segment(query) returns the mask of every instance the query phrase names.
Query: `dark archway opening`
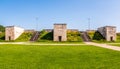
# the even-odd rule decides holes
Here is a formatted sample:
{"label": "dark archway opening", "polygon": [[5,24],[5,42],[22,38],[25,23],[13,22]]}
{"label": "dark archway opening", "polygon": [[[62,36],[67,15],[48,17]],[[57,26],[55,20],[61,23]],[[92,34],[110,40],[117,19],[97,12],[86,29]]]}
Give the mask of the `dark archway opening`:
{"label": "dark archway opening", "polygon": [[62,40],[62,36],[58,36],[59,41],[61,42]]}
{"label": "dark archway opening", "polygon": [[11,36],[9,36],[9,40],[11,40]]}
{"label": "dark archway opening", "polygon": [[113,41],[113,37],[111,35],[110,40],[111,41]]}

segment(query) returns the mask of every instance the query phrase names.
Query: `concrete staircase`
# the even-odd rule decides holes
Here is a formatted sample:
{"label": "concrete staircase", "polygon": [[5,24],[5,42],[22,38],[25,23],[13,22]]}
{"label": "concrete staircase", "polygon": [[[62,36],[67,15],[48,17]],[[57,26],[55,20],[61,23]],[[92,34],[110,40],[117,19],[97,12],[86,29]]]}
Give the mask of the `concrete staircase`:
{"label": "concrete staircase", "polygon": [[31,38],[30,41],[37,41],[40,35],[40,32],[38,31],[36,31]]}
{"label": "concrete staircase", "polygon": [[83,41],[88,42],[92,41],[91,40],[91,39],[87,33],[88,32],[82,32],[81,36],[83,40]]}

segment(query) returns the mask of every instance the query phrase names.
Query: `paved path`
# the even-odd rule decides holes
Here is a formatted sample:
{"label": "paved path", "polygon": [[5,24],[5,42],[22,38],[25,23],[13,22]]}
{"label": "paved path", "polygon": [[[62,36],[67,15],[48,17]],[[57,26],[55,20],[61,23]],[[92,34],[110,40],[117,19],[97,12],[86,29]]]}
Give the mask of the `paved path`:
{"label": "paved path", "polygon": [[0,42],[0,45],[5,44],[14,44],[27,45],[35,45],[44,46],[42,45],[46,46],[45,45],[49,46],[47,45],[52,46],[65,46],[63,45],[68,46],[74,46],[87,45],[85,44],[81,44],[69,43],[71,44],[64,43],[58,44],[60,43],[47,43],[49,44],[45,43],[47,44],[43,43],[35,43],[23,42]]}
{"label": "paved path", "polygon": [[106,44],[100,44],[92,42],[85,42],[85,44],[90,45],[92,45],[100,47],[106,48],[118,51],[120,51],[120,47],[108,45]]}
{"label": "paved path", "polygon": [[74,46],[87,45],[91,45],[101,47],[110,49],[118,51],[120,51],[120,47],[108,45],[106,44],[100,44],[92,42],[85,42],[85,44],[77,44],[74,43],[72,44],[73,43],[69,44],[64,43],[66,44],[62,43],[61,44],[57,43],[52,43],[48,44],[40,43],[36,43],[22,42],[0,42],[0,46],[2,44],[15,44],[28,45],[37,45],[41,46],[45,45],[49,46],[47,45],[54,46]]}

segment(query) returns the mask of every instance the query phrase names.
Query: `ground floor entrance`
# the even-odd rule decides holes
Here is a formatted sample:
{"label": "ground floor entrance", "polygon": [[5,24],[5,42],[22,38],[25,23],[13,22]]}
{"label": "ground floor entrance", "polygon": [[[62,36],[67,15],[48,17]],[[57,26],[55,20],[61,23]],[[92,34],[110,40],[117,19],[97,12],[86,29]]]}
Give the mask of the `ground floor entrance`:
{"label": "ground floor entrance", "polygon": [[113,41],[113,36],[111,36],[110,39],[110,41]]}
{"label": "ground floor entrance", "polygon": [[58,40],[61,41],[62,41],[62,36],[58,36]]}

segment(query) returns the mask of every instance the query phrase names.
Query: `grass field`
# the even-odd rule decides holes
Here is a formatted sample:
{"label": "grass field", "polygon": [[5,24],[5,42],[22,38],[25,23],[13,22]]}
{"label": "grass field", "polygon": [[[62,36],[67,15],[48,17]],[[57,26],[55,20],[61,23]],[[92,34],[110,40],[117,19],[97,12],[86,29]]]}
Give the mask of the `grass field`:
{"label": "grass field", "polygon": [[0,69],[119,69],[120,67],[120,52],[107,49],[91,46],[85,46],[87,45],[81,46],[40,46],[16,45],[0,45]]}

